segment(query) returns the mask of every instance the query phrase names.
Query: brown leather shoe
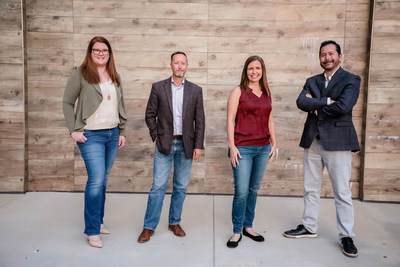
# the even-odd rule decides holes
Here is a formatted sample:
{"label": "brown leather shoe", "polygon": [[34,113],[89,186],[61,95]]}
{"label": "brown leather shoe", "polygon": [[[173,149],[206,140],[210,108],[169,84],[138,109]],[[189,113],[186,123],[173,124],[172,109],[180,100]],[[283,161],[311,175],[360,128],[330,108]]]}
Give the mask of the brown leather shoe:
{"label": "brown leather shoe", "polygon": [[140,243],[144,243],[150,240],[150,237],[154,234],[154,230],[147,229],[143,229],[143,230],[139,237],[138,238],[138,242]]}
{"label": "brown leather shoe", "polygon": [[168,230],[172,231],[174,234],[175,235],[179,237],[183,237],[187,235],[186,234],[184,230],[183,230],[179,224],[175,225],[170,225],[168,226]]}

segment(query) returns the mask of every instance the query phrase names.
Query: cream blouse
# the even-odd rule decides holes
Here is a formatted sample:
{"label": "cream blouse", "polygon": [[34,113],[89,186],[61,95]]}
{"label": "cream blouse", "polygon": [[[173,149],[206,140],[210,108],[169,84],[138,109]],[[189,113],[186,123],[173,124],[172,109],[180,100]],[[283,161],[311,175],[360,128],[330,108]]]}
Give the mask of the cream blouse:
{"label": "cream blouse", "polygon": [[120,122],[119,118],[118,107],[117,95],[115,87],[111,80],[109,80],[99,84],[102,94],[103,98],[97,110],[91,115],[87,118],[86,123],[85,129],[91,130],[108,129],[112,128],[117,127]]}

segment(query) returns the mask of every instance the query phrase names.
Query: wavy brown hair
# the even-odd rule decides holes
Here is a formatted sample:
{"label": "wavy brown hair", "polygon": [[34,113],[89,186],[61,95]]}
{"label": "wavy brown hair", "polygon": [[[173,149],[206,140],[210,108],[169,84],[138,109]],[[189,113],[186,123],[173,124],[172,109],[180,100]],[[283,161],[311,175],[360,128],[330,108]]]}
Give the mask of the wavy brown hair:
{"label": "wavy brown hair", "polygon": [[262,69],[262,77],[259,82],[260,85],[262,90],[267,96],[271,96],[271,94],[267,80],[265,64],[263,60],[260,56],[254,55],[255,56],[250,56],[245,62],[242,73],[241,78],[240,86],[248,92],[249,90],[249,80],[247,74],[247,69],[249,64],[254,61],[258,61],[261,63]]}
{"label": "wavy brown hair", "polygon": [[113,83],[115,83],[120,87],[120,78],[116,70],[115,63],[111,46],[108,40],[101,36],[96,36],[91,39],[88,45],[85,58],[83,62],[80,67],[81,67],[81,72],[84,79],[88,82],[92,84],[98,84],[101,82],[99,74],[97,70],[97,66],[93,61],[91,57],[92,49],[95,43],[100,42],[98,43],[103,43],[107,45],[109,52],[109,59],[106,65],[106,69]]}

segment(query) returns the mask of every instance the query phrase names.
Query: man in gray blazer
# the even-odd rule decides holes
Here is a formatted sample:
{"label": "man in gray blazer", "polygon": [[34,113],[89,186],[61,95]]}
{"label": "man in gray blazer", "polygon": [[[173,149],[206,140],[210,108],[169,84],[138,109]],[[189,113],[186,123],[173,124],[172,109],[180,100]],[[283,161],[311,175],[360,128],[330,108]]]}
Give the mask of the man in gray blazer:
{"label": "man in gray blazer", "polygon": [[148,197],[147,209],[145,214],[143,230],[138,239],[139,243],[147,242],[154,233],[159,221],[172,164],[174,164],[173,187],[169,212],[169,229],[177,236],[182,237],[186,235],[180,224],[183,205],[186,194],[186,188],[189,182],[192,160],[198,160],[203,152],[204,147],[205,119],[203,104],[202,88],[184,78],[188,64],[186,54],[182,52],[176,52],[171,55],[171,62],[172,76],[166,79],[153,84],[147,105],[145,118],[152,140],[156,142],[153,171],[153,184]]}
{"label": "man in gray blazer", "polygon": [[323,169],[327,168],[334,192],[337,217],[337,224],[339,232],[339,238],[343,247],[343,253],[350,257],[357,257],[358,253],[352,239],[355,235],[352,230],[354,223],[354,214],[349,184],[351,176],[351,165],[352,157],[351,152],[355,152],[360,150],[356,132],[352,120],[352,110],[358,99],[360,83],[360,77],[344,70],[340,66],[342,56],[340,47],[335,41],[326,41],[321,44],[319,54],[321,67],[325,70],[324,73],[308,78],[297,100],[297,107],[308,114],[301,139],[300,146],[304,148],[304,211],[301,223],[297,228],[285,232],[284,237],[292,238],[317,237],[317,220],[319,212],[319,203]]}

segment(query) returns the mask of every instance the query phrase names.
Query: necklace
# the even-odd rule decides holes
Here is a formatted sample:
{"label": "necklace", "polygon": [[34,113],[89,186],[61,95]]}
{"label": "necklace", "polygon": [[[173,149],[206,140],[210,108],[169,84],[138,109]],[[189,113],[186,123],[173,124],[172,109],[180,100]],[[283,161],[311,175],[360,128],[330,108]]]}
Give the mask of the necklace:
{"label": "necklace", "polygon": [[100,77],[101,82],[103,83],[108,95],[107,98],[109,100],[111,100],[111,96],[110,94],[111,88],[111,84],[109,76],[107,72],[107,69],[104,69],[104,71],[100,72],[99,68],[98,70]]}
{"label": "necklace", "polygon": [[105,93],[106,95],[107,93],[107,100],[111,100],[111,80],[101,80],[101,82],[103,86]]}
{"label": "necklace", "polygon": [[110,87],[111,83],[109,79],[105,84],[106,84],[107,92],[108,96],[107,97],[108,100],[111,100],[111,94],[110,96],[111,86]]}

